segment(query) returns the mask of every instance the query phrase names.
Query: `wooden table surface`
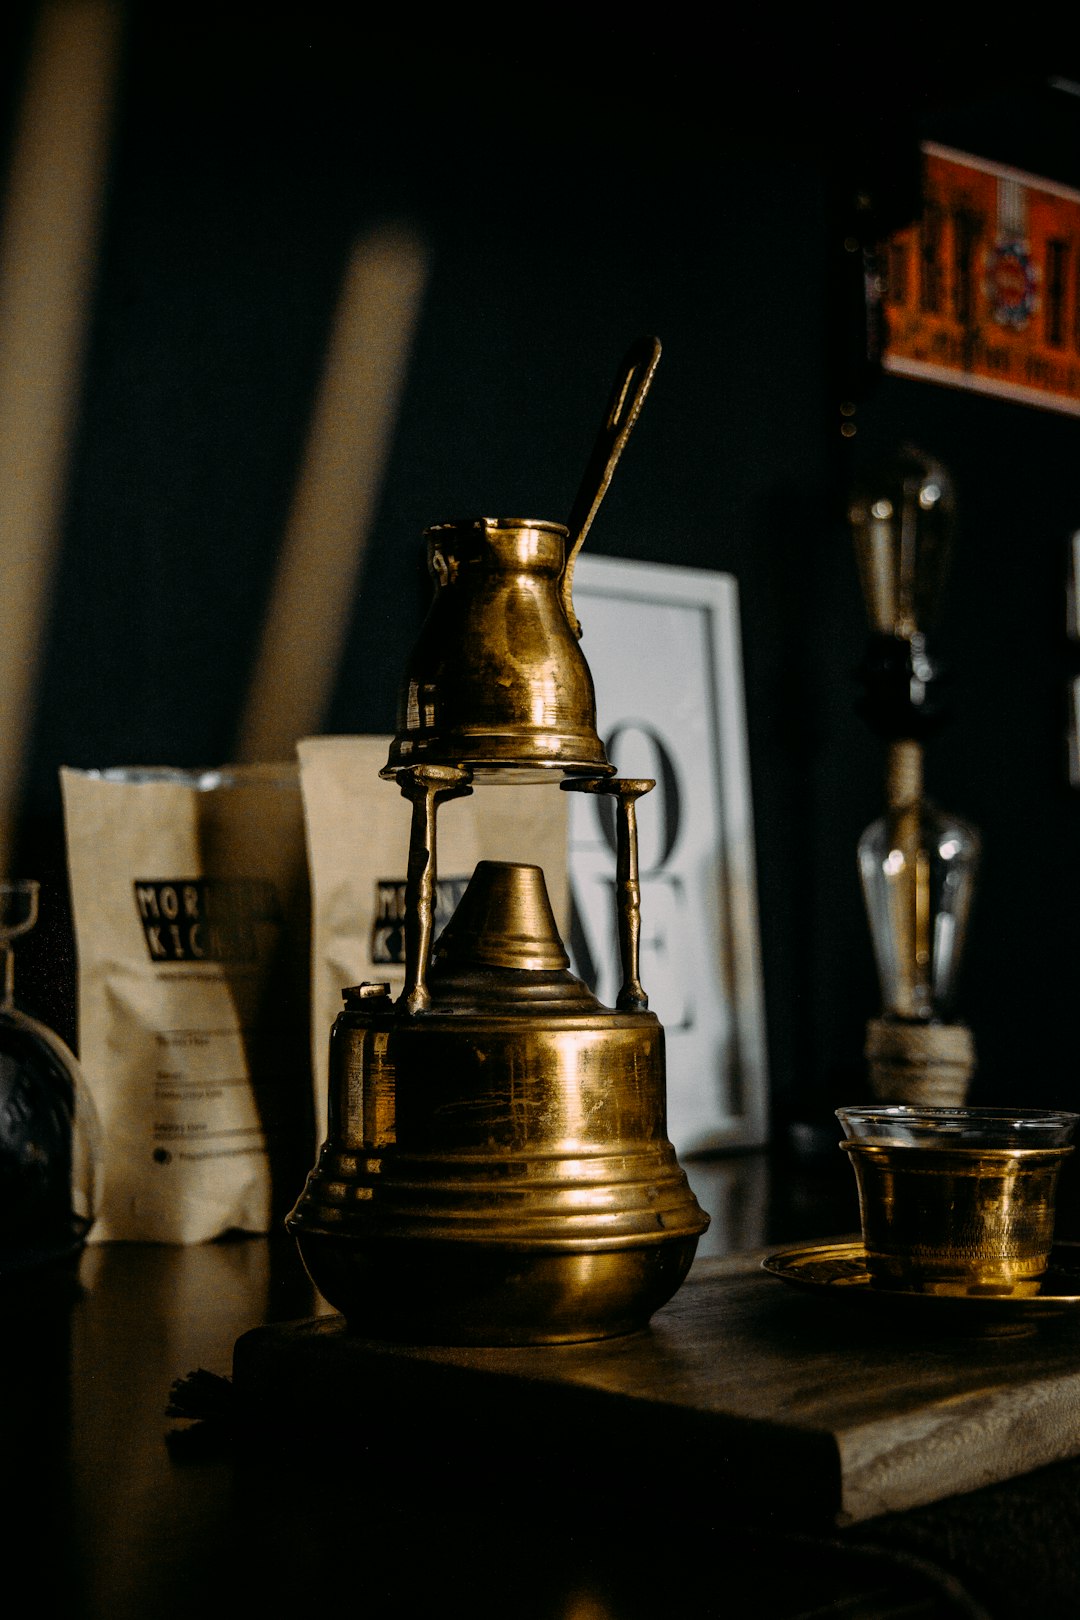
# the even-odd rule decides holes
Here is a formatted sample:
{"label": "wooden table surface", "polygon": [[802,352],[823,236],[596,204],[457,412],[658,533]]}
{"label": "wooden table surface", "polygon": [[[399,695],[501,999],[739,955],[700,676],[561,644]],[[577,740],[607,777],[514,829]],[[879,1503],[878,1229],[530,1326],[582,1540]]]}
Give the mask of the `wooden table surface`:
{"label": "wooden table surface", "polygon": [[[905,1513],[906,1485],[947,1459],[946,1489],[971,1492],[1000,1444],[1019,1448],[1067,1421],[1054,1402],[1077,1378],[1057,1344],[932,1343],[901,1348],[879,1327],[848,1327],[730,1252],[843,1232],[852,1206],[846,1179],[774,1164],[761,1154],[690,1169],[715,1222],[697,1274],[642,1340],[667,1389],[660,1408],[682,1405],[692,1422],[662,1421],[642,1443],[621,1421],[601,1431],[553,1422],[508,1400],[458,1403],[449,1423],[431,1422],[430,1397],[388,1377],[341,1386],[328,1377],[302,1444],[269,1426],[258,1445],[211,1422],[186,1431],[165,1415],[171,1385],[195,1369],[229,1375],[236,1339],[253,1328],[311,1317],[319,1305],[288,1239],[249,1238],[186,1249],[128,1243],[88,1248],[75,1281],[54,1274],[0,1300],[0,1446],[7,1567],[31,1578],[34,1608],[72,1620],[343,1613],[367,1616],[460,1613],[542,1620],[637,1620],[638,1615],[892,1616],[1066,1614],[1080,1594],[1080,1465],[1067,1462]],[[635,1348],[628,1340],[590,1359],[610,1391],[626,1397]],[[925,1403],[932,1387],[937,1433],[913,1425],[904,1461],[896,1380],[905,1365],[904,1399]],[[1029,1386],[1034,1369],[1041,1394],[993,1434],[994,1394]],[[695,1426],[704,1386],[723,1390],[715,1417],[739,1419],[725,1435]],[[686,1352],[685,1325],[707,1305],[714,1335]],[[841,1478],[827,1479],[839,1411],[848,1413]],[[786,1412],[779,1363],[800,1369]],[[1029,1452],[1032,1466],[1050,1456],[1043,1440]],[[988,1425],[980,1442],[978,1408],[983,1397]]]}
{"label": "wooden table surface", "polygon": [[467,1402],[472,1449],[478,1451],[486,1412],[495,1414],[486,1442],[495,1469],[504,1457],[506,1426],[542,1428],[549,1451],[580,1450],[609,1459],[618,1443],[628,1462],[693,1446],[713,1487],[725,1489],[737,1478],[743,1508],[767,1515],[781,1505],[790,1526],[846,1525],[940,1501],[1080,1454],[1080,1312],[1070,1310],[1054,1321],[1006,1310],[965,1317],[952,1301],[883,1300],[867,1291],[816,1297],[765,1273],[757,1256],[697,1260],[680,1292],[655,1315],[647,1331],[604,1341],[547,1347],[488,1349],[395,1347],[350,1338],[339,1315],[254,1331],[238,1342],[233,1369],[247,1424],[277,1430],[289,1415],[310,1450],[328,1403],[341,1414],[333,1444],[356,1433],[370,1439],[377,1418],[355,1392],[373,1387],[425,1408],[428,1439],[435,1444],[447,1405],[456,1409],[455,1436]]}

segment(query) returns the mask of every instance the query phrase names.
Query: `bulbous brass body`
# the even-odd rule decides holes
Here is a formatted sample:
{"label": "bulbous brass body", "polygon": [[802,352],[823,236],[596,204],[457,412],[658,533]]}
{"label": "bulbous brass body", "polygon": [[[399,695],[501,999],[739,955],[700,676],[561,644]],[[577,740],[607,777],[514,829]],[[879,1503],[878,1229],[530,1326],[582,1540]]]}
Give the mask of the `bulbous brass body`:
{"label": "bulbous brass body", "polygon": [[563,588],[568,552],[568,529],[559,523],[528,520],[482,518],[439,524],[424,532],[435,596],[410,659],[400,697],[397,728],[384,775],[427,761],[467,767],[477,781],[538,781],[572,775],[602,776],[613,772],[596,730],[596,708],[592,677],[567,617]]}
{"label": "bulbous brass body", "polygon": [[567,969],[538,869],[482,862],[435,952],[428,1009],[414,1017],[374,986],[359,987],[331,1031],[329,1136],[289,1224],[314,1282],[358,1334],[423,1342],[477,1344],[554,1343],[622,1334],[642,1327],[684,1279],[708,1219],[699,1208],[666,1134],[664,1030],[651,1012],[606,1010]]}

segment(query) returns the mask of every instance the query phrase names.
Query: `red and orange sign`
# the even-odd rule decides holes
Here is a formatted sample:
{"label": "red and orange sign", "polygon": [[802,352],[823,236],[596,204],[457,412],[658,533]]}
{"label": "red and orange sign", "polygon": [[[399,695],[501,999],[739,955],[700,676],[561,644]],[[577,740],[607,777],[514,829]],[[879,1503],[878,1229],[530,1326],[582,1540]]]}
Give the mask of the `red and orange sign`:
{"label": "red and orange sign", "polygon": [[889,371],[1080,414],[1080,192],[971,156],[927,143],[924,147],[924,206],[919,221],[893,236],[885,246],[886,305],[889,327],[883,364]]}

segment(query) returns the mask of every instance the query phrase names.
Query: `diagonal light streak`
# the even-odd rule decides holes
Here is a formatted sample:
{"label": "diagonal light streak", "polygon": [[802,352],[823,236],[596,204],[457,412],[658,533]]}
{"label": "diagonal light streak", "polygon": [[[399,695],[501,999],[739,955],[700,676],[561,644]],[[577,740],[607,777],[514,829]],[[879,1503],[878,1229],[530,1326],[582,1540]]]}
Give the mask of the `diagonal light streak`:
{"label": "diagonal light streak", "polygon": [[292,758],[297,740],[319,730],[336,678],[397,414],[426,277],[426,257],[421,242],[407,230],[399,228],[375,232],[357,242],[344,279],[304,457],[288,520],[240,731],[238,758],[248,763]]}
{"label": "diagonal light streak", "polygon": [[0,804],[0,874],[7,874],[12,859],[16,811],[26,765],[64,505],[66,480],[93,290],[121,32],[119,7],[108,0],[52,0],[41,7],[15,139],[0,233]]}

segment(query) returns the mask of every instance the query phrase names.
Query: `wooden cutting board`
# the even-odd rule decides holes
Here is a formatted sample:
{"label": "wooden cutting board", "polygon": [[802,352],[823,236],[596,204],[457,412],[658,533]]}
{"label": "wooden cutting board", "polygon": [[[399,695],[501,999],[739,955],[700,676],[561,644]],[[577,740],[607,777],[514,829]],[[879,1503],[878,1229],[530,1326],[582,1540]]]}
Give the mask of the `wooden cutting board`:
{"label": "wooden cutting board", "polygon": [[928,1503],[1008,1479],[1080,1453],[1080,1318],[1074,1310],[1050,1320],[1017,1314],[988,1331],[916,1301],[915,1311],[851,1290],[824,1295],[792,1287],[762,1270],[760,1256],[697,1261],[682,1289],[640,1335],[579,1345],[509,1349],[392,1346],[349,1336],[338,1315],[261,1328],[244,1335],[235,1346],[233,1380],[238,1407],[251,1432],[299,1425],[308,1448],[370,1445],[378,1430],[423,1468],[439,1457],[485,1458],[494,1470],[516,1456],[613,1477],[655,1461],[685,1459],[751,1514],[784,1514],[787,1522],[844,1525]]}

